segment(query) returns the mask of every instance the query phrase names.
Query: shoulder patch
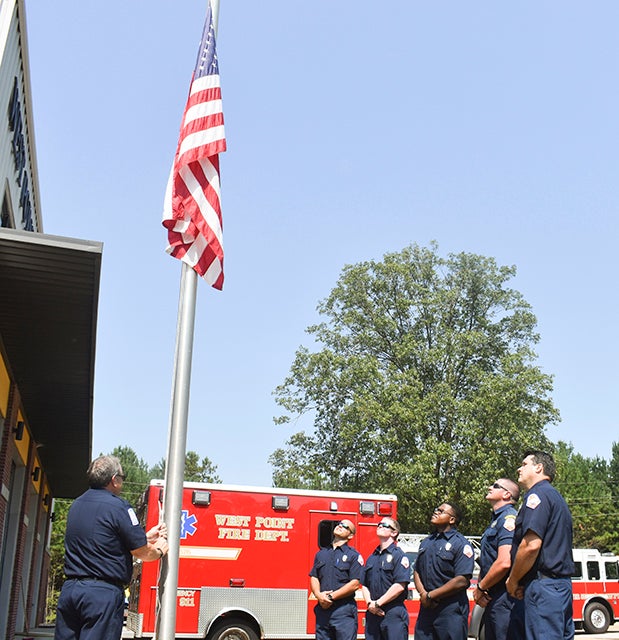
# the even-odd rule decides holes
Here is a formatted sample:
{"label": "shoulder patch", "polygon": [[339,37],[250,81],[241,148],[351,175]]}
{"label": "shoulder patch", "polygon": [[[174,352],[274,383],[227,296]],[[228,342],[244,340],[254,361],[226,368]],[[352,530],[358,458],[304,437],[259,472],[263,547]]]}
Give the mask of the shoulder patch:
{"label": "shoulder patch", "polygon": [[139,523],[138,519],[135,513],[133,508],[129,507],[131,508],[128,508],[128,514],[130,518],[131,522],[134,526],[138,525]]}
{"label": "shoulder patch", "polygon": [[401,560],[401,564],[403,567],[408,569],[410,567],[410,563],[408,557],[405,555],[404,554]]}
{"label": "shoulder patch", "polygon": [[507,515],[505,518],[503,525],[504,528],[509,531],[513,531],[515,528],[515,522],[516,516],[514,515]]}
{"label": "shoulder patch", "polygon": [[364,564],[364,559],[362,555],[360,553],[357,557],[358,564],[359,563],[362,567]]}
{"label": "shoulder patch", "polygon": [[463,554],[469,558],[473,556],[473,550],[470,544],[466,544],[463,548]]}
{"label": "shoulder patch", "polygon": [[537,508],[540,504],[541,500],[537,494],[533,493],[528,496],[526,503],[526,507],[533,509]]}

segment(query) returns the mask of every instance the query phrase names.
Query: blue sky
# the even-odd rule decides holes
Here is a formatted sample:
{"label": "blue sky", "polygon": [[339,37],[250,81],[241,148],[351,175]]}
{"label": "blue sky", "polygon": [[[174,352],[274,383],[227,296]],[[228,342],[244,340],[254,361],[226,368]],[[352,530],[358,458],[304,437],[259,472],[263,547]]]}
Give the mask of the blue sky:
{"label": "blue sky", "polygon": [[[617,412],[617,244],[619,105],[617,28],[619,2],[534,1],[518,3],[395,0],[381,4],[346,0],[277,0],[267,3],[220,1],[218,45],[228,149],[221,159],[226,281],[222,294],[199,282],[187,448],[212,459],[225,483],[271,485],[269,457],[296,429],[272,423],[279,411],[271,392],[286,376],[298,346],[312,344],[304,329],[317,320],[316,304],[331,291],[344,265],[377,258],[415,242],[423,246],[436,239],[442,254],[464,251],[488,255],[519,270],[512,284],[533,307],[541,335],[538,366],[555,377],[553,399],[563,418],[547,435],[571,442],[582,455],[609,457],[612,442],[619,440]],[[29,2],[27,16],[37,154],[45,232],[104,242],[95,385],[94,454],[126,444],[152,465],[166,453],[180,270],[180,263],[165,254],[165,232],[160,223],[163,197],[204,19],[205,2],[137,0]]]}

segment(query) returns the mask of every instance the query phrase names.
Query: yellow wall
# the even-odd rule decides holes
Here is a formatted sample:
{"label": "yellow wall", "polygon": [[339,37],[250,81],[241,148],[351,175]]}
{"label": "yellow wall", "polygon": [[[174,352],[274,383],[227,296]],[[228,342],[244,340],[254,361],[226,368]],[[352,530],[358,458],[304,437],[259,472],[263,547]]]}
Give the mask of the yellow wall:
{"label": "yellow wall", "polygon": [[10,386],[10,378],[3,358],[0,354],[0,413],[4,419],[5,418],[8,410],[8,402]]}

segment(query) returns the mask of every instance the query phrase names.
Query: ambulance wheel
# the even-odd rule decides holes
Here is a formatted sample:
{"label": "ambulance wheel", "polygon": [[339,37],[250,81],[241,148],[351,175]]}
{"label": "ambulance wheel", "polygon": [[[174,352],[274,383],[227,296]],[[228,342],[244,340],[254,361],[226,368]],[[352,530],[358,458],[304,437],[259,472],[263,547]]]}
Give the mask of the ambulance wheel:
{"label": "ambulance wheel", "polygon": [[252,626],[245,621],[240,619],[230,619],[228,620],[222,620],[215,625],[211,633],[209,633],[209,640],[259,640],[258,634]]}
{"label": "ambulance wheel", "polygon": [[610,625],[610,618],[609,613],[605,606],[599,603],[590,603],[585,609],[583,619],[583,624],[584,630],[588,633],[605,633]]}

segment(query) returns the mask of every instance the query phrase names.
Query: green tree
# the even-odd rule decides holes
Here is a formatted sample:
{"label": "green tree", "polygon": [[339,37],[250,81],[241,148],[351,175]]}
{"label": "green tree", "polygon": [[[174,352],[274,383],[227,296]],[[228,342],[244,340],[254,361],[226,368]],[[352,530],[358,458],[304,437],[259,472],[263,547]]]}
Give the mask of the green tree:
{"label": "green tree", "polygon": [[[199,482],[221,483],[221,480],[217,473],[217,465],[213,464],[208,457],[204,457],[200,460],[199,454],[194,451],[187,451],[186,455],[184,473],[184,481]],[[165,479],[166,461],[163,457],[151,470],[151,478]]]}
{"label": "green tree", "polygon": [[56,616],[56,607],[61,588],[64,581],[64,539],[65,535],[67,514],[72,501],[67,499],[55,499],[53,503],[53,523],[50,536],[50,559],[49,574],[46,603],[46,620],[49,624],[54,621]]}
{"label": "green tree", "polygon": [[596,548],[603,552],[608,551],[619,552],[619,513],[616,507],[616,499],[613,493],[613,484],[611,472],[612,464],[599,457],[587,458],[573,451],[573,445],[559,442],[554,453],[557,469],[557,477],[553,483],[566,499],[573,516],[574,546],[584,548]]}
{"label": "green tree", "polygon": [[148,463],[138,456],[132,448],[127,446],[117,446],[109,455],[115,456],[120,460],[126,479],[123,484],[122,497],[135,507],[139,504],[142,495],[146,489],[152,477]]}
{"label": "green tree", "polygon": [[308,414],[313,421],[313,431],[295,435],[271,456],[274,484],[335,489],[394,492],[400,497],[400,518],[408,531],[427,531],[430,509],[448,497],[460,502],[468,515],[463,531],[479,532],[487,521],[488,508],[482,497],[488,482],[498,475],[515,473],[523,448],[550,446],[544,432],[547,424],[559,420],[551,399],[552,379],[535,366],[536,319],[522,295],[508,286],[516,268],[497,265],[493,258],[464,253],[440,257],[436,243],[427,248],[412,245],[397,253],[386,254],[381,262],[371,261],[345,267],[332,293],[317,306],[324,321],[307,329],[318,345],[316,352],[302,346],[297,352],[287,379],[275,391],[276,400],[286,413],[275,421],[283,423]]}
{"label": "green tree", "polygon": [[611,451],[612,455],[609,464],[609,480],[614,502],[615,505],[619,504],[619,442],[613,442]]}

